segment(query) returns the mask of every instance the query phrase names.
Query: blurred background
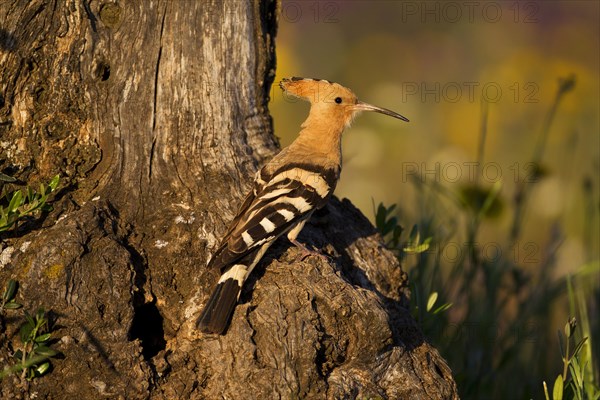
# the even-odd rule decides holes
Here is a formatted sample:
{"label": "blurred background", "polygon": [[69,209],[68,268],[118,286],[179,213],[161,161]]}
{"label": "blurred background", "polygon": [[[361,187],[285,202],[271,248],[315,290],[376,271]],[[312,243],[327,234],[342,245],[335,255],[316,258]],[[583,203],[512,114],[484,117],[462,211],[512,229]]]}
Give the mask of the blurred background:
{"label": "blurred background", "polygon": [[[361,100],[397,111],[411,120],[409,124],[378,114],[363,114],[345,134],[343,145],[344,165],[336,196],[348,198],[383,231],[411,276],[413,310],[429,340],[441,351],[453,370],[462,398],[544,398],[544,380],[551,395],[557,377],[561,374],[566,398],[576,398],[577,391],[592,396],[599,380],[598,367],[600,283],[599,253],[600,249],[600,1],[503,2],[303,1],[283,0],[277,38],[277,79],[293,76],[324,78],[351,88]],[[294,139],[308,111],[308,104],[283,97],[277,85],[273,85],[270,107],[277,135],[284,147]],[[570,347],[566,368],[563,362],[567,341]],[[577,318],[577,327],[566,324],[570,317]],[[587,337],[574,358],[572,350]]]}

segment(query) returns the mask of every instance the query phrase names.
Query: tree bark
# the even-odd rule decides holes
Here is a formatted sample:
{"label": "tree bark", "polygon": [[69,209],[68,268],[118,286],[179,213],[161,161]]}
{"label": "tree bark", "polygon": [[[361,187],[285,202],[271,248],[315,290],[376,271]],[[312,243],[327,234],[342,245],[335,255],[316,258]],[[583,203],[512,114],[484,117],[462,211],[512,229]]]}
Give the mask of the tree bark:
{"label": "tree bark", "polygon": [[[281,239],[262,261],[244,291],[226,336],[200,335],[194,323],[219,274],[205,268],[206,262],[248,188],[254,171],[278,150],[267,106],[275,65],[274,44],[278,7],[277,2],[199,1],[1,0],[0,11],[0,169],[27,182],[40,182],[59,172],[63,180],[52,211],[39,223],[28,223],[4,237],[0,267],[0,285],[12,278],[20,281],[19,300],[30,311],[42,306],[52,311],[54,345],[65,357],[53,361],[53,372],[32,382],[24,393],[16,375],[1,381],[0,398],[116,398],[126,399],[377,398],[456,398],[456,388],[447,364],[424,339],[407,308],[407,280],[396,258],[384,248],[372,225],[349,202],[334,200],[307,225],[299,239],[334,255],[330,263],[313,257],[296,263],[297,250]],[[0,337],[0,369],[10,360],[12,342],[18,341],[19,319],[11,319]]]}

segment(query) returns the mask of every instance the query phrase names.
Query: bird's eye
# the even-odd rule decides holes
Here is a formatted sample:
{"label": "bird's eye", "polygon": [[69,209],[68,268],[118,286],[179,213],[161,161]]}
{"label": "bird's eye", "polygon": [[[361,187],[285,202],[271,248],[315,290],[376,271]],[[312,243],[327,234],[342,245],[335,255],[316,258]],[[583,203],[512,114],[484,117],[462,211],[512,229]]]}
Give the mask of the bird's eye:
{"label": "bird's eye", "polygon": [[342,103],[342,99],[341,97],[337,97],[334,99],[335,103],[340,104]]}

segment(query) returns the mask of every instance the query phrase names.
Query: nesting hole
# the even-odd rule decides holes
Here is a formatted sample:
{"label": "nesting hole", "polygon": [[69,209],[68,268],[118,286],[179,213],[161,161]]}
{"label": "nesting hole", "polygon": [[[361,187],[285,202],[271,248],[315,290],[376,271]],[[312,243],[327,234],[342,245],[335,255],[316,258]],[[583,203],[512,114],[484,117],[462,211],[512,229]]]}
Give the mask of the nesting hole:
{"label": "nesting hole", "polygon": [[166,347],[166,341],[164,337],[163,318],[160,313],[154,302],[144,304],[135,308],[135,313],[129,333],[130,340],[140,339],[142,349],[142,354],[145,360],[150,360]]}

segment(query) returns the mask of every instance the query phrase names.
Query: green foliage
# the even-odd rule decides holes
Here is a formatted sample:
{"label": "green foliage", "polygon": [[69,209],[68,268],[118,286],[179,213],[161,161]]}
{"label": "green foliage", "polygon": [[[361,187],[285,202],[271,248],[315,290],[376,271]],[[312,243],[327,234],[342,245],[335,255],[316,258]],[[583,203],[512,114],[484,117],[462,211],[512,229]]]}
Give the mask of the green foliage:
{"label": "green foliage", "polygon": [[[376,225],[390,247],[396,251],[409,275],[412,294],[413,312],[425,335],[442,354],[451,367],[462,398],[538,398],[552,395],[554,399],[598,399],[596,360],[599,338],[598,322],[589,318],[587,310],[597,310],[599,264],[594,253],[589,263],[581,267],[576,275],[577,287],[568,286],[572,314],[580,323],[576,330],[573,322],[565,327],[566,340],[572,342],[563,354],[563,372],[554,380],[549,394],[547,384],[539,385],[551,369],[554,358],[550,342],[554,339],[547,333],[558,305],[564,298],[564,279],[555,279],[556,251],[564,239],[560,234],[551,233],[546,243],[523,242],[522,232],[531,191],[535,184],[550,173],[540,166],[551,123],[561,97],[573,88],[574,78],[569,78],[560,82],[555,100],[544,123],[531,159],[535,168],[528,180],[517,182],[516,188],[509,201],[502,193],[503,186],[500,180],[490,185],[475,181],[467,185],[455,185],[414,179],[419,205],[405,204],[407,209],[423,211],[409,237],[419,244],[421,236],[426,238],[426,249],[401,241],[402,229],[398,227],[404,220],[400,207],[379,205],[375,211]],[[597,220],[598,210],[591,179],[585,179],[584,189],[589,197],[588,217],[590,222]],[[484,165],[483,152],[486,129],[483,120],[477,164]],[[492,229],[502,215],[505,226],[504,236]],[[408,258],[411,248],[422,250]],[[592,247],[592,234],[588,233],[588,245]],[[593,232],[594,226],[589,226],[586,231]]]}
{"label": "green foliage", "polygon": [[397,206],[394,204],[386,208],[381,202],[374,213],[375,215],[375,224],[377,229],[385,240],[386,246],[391,249],[397,249],[400,243],[400,239],[403,229],[398,223],[398,218],[392,214]]}
{"label": "green foliage", "polygon": [[[590,276],[597,277],[600,272],[600,262],[593,262],[583,266],[574,277],[568,275],[566,281],[570,312],[579,314],[578,318],[570,318],[564,326],[564,336],[558,330],[558,337],[563,367],[562,374],[556,379],[563,381],[563,396],[578,400],[589,399],[600,400],[600,389],[594,379],[595,375],[593,358],[592,343],[597,341],[598,337],[591,330],[588,308],[588,302],[585,295]],[[571,342],[576,343],[571,351]],[[553,390],[554,394],[558,390],[555,386]]]}
{"label": "green foliage", "polygon": [[[61,353],[50,347],[51,335],[47,313],[42,309],[38,309],[34,315],[24,312],[25,321],[21,326],[19,332],[19,338],[22,345],[14,352],[13,357],[17,362],[11,366],[6,366],[0,373],[0,379],[14,373],[21,372],[21,377],[29,381],[35,378],[43,376],[51,370],[50,358],[55,357]],[[14,301],[18,288],[18,284],[15,280],[10,280],[3,294],[0,310],[0,318],[4,309],[16,309],[22,306]]]}
{"label": "green foliage", "polygon": [[[600,391],[593,381],[593,375],[588,375],[586,371],[586,367],[589,361],[586,356],[585,352],[582,351],[588,342],[588,337],[582,337],[571,351],[571,343],[575,338],[577,323],[576,318],[570,318],[565,325],[564,330],[564,338],[559,329],[558,336],[563,365],[563,372],[557,376],[554,383],[552,393],[552,400],[561,400],[566,397],[570,399],[583,400],[596,400],[600,398]],[[550,400],[548,393],[546,381],[543,382],[545,396],[546,400]]]}
{"label": "green foliage", "polygon": [[402,260],[407,254],[419,254],[428,250],[432,239],[430,236],[421,242],[419,230],[417,225],[413,226],[407,240],[402,243],[401,236],[404,230],[398,223],[398,218],[392,214],[396,207],[396,203],[386,208],[381,202],[375,211],[376,227],[384,239],[387,247],[392,250],[397,252]]}
{"label": "green foliage", "polygon": [[[46,374],[50,371],[51,367],[49,359],[60,353],[50,347],[51,336],[48,319],[44,310],[40,309],[32,316],[25,311],[24,315],[25,321],[21,327],[19,333],[21,345],[13,355],[17,362],[0,370],[0,379],[14,373],[21,372],[21,377],[28,381]],[[49,196],[57,189],[59,182],[58,174],[47,184],[42,183],[37,191],[28,186],[23,189],[6,189],[10,186],[5,183],[14,184],[17,180],[7,175],[0,173],[0,232],[6,231],[14,227],[21,221],[28,217],[44,212],[50,211],[52,207],[48,204]],[[7,284],[0,300],[0,323],[5,310],[18,310],[22,305],[15,300],[19,286],[17,281],[10,279]]]}
{"label": "green foliage", "polygon": [[424,241],[420,242],[420,234],[417,225],[413,225],[407,241],[401,248],[402,254],[419,254],[424,252],[428,250],[432,239],[431,237],[426,238]]}
{"label": "green foliage", "polygon": [[5,309],[17,309],[22,307],[22,305],[16,302],[15,299],[18,288],[18,282],[12,279],[10,279],[4,291],[0,305],[0,317]]}
{"label": "green foliage", "polygon": [[[392,214],[396,208],[396,204],[386,207],[380,202],[375,212],[376,227],[384,239],[387,247],[391,250],[396,252],[400,260],[404,260],[409,255],[418,255],[428,251],[433,237],[428,237],[422,242],[418,226],[414,224],[406,240],[402,242],[401,237],[404,230],[399,224],[398,218]],[[439,293],[435,291],[431,292],[427,298],[423,297],[421,288],[417,286],[413,286],[412,308],[413,316],[423,327],[423,323],[429,321],[432,317],[449,309],[453,303],[443,303],[434,309],[438,299]]]}
{"label": "green foliage", "polygon": [[434,309],[433,308],[435,305],[437,301],[438,296],[438,292],[433,292],[429,297],[429,298],[427,302],[427,312],[432,314],[435,315],[445,311],[451,307],[453,303],[445,303],[441,305]]}
{"label": "green foliage", "polygon": [[0,173],[0,182],[4,182],[11,183],[16,181],[16,179],[15,178],[10,176],[3,173]]}
{"label": "green foliage", "polygon": [[[16,225],[19,221],[25,217],[33,215],[41,211],[50,211],[51,207],[47,203],[49,195],[57,189],[59,181],[59,175],[57,175],[46,185],[40,184],[38,192],[34,190],[30,187],[5,192],[3,186],[2,195],[0,198],[0,232],[6,231]],[[0,177],[0,182],[14,182],[15,179],[3,174]]]}

